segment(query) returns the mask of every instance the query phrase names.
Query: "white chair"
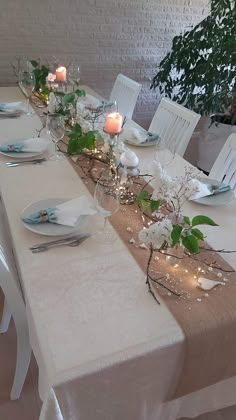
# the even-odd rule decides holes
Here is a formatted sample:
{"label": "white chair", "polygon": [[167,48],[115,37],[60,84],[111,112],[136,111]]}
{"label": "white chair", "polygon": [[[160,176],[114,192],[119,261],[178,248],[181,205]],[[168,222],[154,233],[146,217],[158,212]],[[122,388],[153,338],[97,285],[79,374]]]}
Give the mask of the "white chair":
{"label": "white chair", "polygon": [[187,147],[194,130],[201,116],[201,115],[189,110],[181,105],[174,102],[167,98],[163,98],[160,103],[152,120],[149,128],[149,132],[155,133],[159,135],[163,144],[172,152],[176,152],[181,156],[183,156]]}
{"label": "white chair", "polygon": [[138,96],[142,86],[141,84],[133,80],[122,74],[118,74],[112,89],[110,96],[110,101],[116,101],[118,106],[118,110],[125,118],[132,119],[133,112],[137,101]]}
{"label": "white chair", "polygon": [[21,292],[15,267],[13,253],[10,245],[8,233],[4,223],[4,215],[2,203],[0,201],[0,287],[1,287],[5,297],[2,318],[0,325],[0,333],[4,333],[7,331],[12,314],[15,323],[17,338],[17,351],[16,366],[14,378],[10,396],[12,400],[19,398],[26,376],[30,362],[31,352],[31,347],[29,341],[29,335],[25,307]]}
{"label": "white chair", "polygon": [[230,185],[234,192],[236,189],[236,133],[232,133],[228,138],[226,142],[220,152],[209,174],[209,178],[216,180],[220,182],[223,182]]}

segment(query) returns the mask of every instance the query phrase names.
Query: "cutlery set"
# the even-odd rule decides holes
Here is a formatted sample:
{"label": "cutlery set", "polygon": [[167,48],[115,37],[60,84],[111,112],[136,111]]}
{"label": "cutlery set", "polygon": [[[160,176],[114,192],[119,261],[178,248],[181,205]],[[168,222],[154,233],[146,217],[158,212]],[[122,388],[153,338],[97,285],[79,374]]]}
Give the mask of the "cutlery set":
{"label": "cutlery set", "polygon": [[40,159],[27,160],[15,161],[7,162],[4,164],[8,167],[14,167],[30,164],[39,164],[47,160],[44,158],[38,158]]}
{"label": "cutlery set", "polygon": [[75,247],[79,245],[85,240],[91,236],[88,234],[78,234],[72,236],[52,241],[34,245],[35,246],[29,247],[33,254],[34,253],[38,253],[46,251],[52,248],[61,246],[65,246]]}

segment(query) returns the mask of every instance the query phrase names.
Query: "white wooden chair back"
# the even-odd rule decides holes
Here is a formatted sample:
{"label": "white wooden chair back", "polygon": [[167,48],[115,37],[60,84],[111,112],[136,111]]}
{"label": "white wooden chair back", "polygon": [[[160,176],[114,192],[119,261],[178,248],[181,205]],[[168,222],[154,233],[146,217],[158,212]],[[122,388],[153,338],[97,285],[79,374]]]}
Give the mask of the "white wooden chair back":
{"label": "white wooden chair back", "polygon": [[161,141],[171,152],[175,152],[182,156],[183,156],[195,128],[201,116],[198,114],[174,102],[167,98],[163,98],[160,103],[152,120],[149,128],[149,132],[159,134]]}
{"label": "white wooden chair back", "polygon": [[129,119],[132,119],[133,112],[142,86],[141,84],[133,80],[122,74],[118,74],[112,89],[110,96],[110,101],[116,101],[118,107],[118,111],[125,117]]}
{"label": "white wooden chair back", "polygon": [[31,347],[29,343],[29,334],[25,306],[22,295],[15,266],[14,259],[7,230],[4,221],[4,214],[2,204],[0,201],[0,286],[4,294],[4,305],[2,317],[0,325],[0,333],[4,333],[7,331],[10,321],[12,315],[13,317],[17,335],[17,354],[15,374],[10,396],[12,400],[19,398],[25,379],[28,370],[31,354]]}
{"label": "white wooden chair back", "polygon": [[220,182],[223,182],[231,186],[232,190],[236,192],[236,133],[232,133],[228,138],[226,142],[220,152],[209,174],[209,178],[217,180]]}

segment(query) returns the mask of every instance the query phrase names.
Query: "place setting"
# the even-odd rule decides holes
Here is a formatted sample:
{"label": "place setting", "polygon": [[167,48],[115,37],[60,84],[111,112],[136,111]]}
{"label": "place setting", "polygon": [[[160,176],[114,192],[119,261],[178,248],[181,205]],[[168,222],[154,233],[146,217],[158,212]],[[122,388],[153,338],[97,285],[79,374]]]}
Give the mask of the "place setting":
{"label": "place setting", "polygon": [[30,247],[31,253],[36,253],[43,252],[56,247],[66,246],[75,247],[79,245],[85,240],[91,236],[90,233],[84,233],[90,219],[89,218],[97,213],[97,211],[92,201],[86,196],[81,196],[70,200],[63,198],[51,198],[42,200],[32,203],[22,211],[21,218],[23,224],[25,228],[36,234],[46,236],[58,237],[58,239],[36,244]]}
{"label": "place setting", "polygon": [[46,160],[46,153],[50,144],[49,140],[42,138],[28,138],[30,139],[25,139],[14,141],[15,140],[5,142],[0,145],[0,154],[4,156],[9,157],[14,160],[4,163],[8,167],[12,167],[19,166],[25,164],[33,163],[35,164],[40,163]]}

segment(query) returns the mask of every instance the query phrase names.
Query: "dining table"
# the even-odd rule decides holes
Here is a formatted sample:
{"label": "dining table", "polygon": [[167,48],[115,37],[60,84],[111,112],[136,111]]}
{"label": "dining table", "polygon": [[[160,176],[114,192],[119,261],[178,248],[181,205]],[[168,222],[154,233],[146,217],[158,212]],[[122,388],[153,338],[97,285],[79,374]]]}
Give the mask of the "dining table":
{"label": "dining table", "polygon": [[[89,233],[90,237],[77,247],[60,247],[39,253],[31,253],[30,246],[55,238],[30,230],[22,222],[21,215],[25,208],[41,200],[56,199],[69,200],[83,195],[93,200],[84,180],[75,169],[75,165],[69,158],[59,161],[49,160],[54,148],[49,135],[44,128],[40,135],[50,141],[45,160],[38,164],[19,165],[11,168],[6,165],[10,158],[0,152],[0,193],[16,265],[25,302],[31,344],[39,369],[39,391],[43,404],[39,420],[169,420],[191,418],[236,404],[236,377],[234,373],[218,382],[179,396],[174,396],[174,391],[181,376],[186,350],[184,332],[160,293],[158,305],[147,289],[145,274],[111,223],[107,224],[113,239],[112,244],[96,240],[96,231],[100,221],[98,216],[88,217],[81,229],[85,233]],[[205,226],[204,230],[209,246],[215,249],[236,250],[236,200],[221,206],[208,206],[190,201],[184,203],[184,210],[190,218],[200,213],[209,216],[217,223],[218,227]],[[0,145],[8,141],[37,137],[42,127],[41,109],[30,116],[25,114],[15,118],[0,119]],[[143,147],[127,145],[139,157],[140,173],[153,174],[153,157],[155,146]],[[0,87],[0,102],[27,102],[18,86]],[[190,164],[176,154],[168,169],[170,176],[181,175]],[[227,264],[236,270],[236,253],[230,252],[222,255]],[[126,218],[126,206],[121,206],[118,212]],[[100,98],[91,88],[84,86],[86,92]],[[133,121],[127,121],[127,127],[140,127]],[[211,291],[211,300],[218,292]],[[190,309],[187,316],[191,317]]]}

